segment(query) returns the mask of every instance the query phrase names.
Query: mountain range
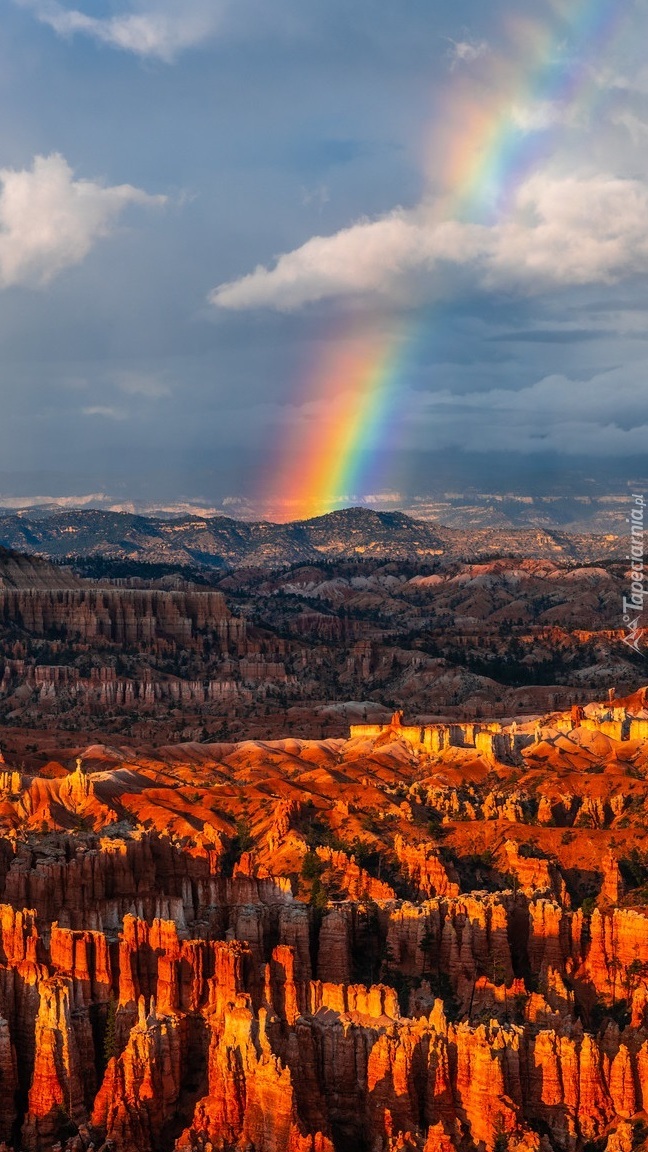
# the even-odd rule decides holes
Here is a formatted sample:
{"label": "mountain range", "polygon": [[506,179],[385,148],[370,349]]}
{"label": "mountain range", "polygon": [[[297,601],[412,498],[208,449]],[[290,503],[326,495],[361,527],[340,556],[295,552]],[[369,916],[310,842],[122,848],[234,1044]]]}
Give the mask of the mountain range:
{"label": "mountain range", "polygon": [[245,566],[272,568],[303,562],[357,558],[426,561],[442,556],[472,561],[500,555],[590,563],[608,559],[621,559],[627,550],[623,539],[613,534],[574,534],[556,529],[534,528],[450,528],[401,513],[349,508],[307,520],[281,524],[266,521],[244,522],[223,516],[207,517],[190,515],[173,518],[86,509],[39,513],[37,509],[0,516],[0,546],[57,560],[82,557],[101,557],[115,560],[223,569]]}

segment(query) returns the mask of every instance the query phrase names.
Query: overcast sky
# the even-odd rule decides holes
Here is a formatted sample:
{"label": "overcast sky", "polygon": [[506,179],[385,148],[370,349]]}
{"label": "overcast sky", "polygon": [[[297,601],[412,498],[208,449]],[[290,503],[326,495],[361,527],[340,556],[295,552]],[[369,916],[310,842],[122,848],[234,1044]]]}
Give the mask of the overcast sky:
{"label": "overcast sky", "polygon": [[124,0],[76,7],[56,0],[4,0],[0,40],[0,328],[2,408],[0,462],[4,495],[11,494],[12,474],[39,473],[54,495],[98,484],[114,492],[221,500],[267,493],[282,454],[312,444],[313,430],[343,416],[348,380],[321,382],[319,366],[350,341],[391,340],[399,356],[370,474],[373,490],[425,493],[443,486],[447,461],[452,460],[452,480],[486,486],[497,482],[499,461],[531,454],[550,485],[574,469],[636,475],[648,431],[648,66],[644,61],[648,16],[646,1],[456,0]]}

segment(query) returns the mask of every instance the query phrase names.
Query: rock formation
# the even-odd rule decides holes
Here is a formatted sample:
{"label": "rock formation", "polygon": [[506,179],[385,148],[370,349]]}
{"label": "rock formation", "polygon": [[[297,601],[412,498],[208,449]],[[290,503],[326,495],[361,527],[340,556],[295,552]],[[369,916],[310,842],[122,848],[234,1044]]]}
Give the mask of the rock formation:
{"label": "rock formation", "polygon": [[386,1152],[578,1152],[591,1142],[622,1152],[638,1147],[640,1115],[648,1109],[648,859],[644,847],[648,751],[643,741],[611,738],[590,713],[574,722],[571,712],[542,718],[541,737],[520,750],[520,763],[482,760],[474,743],[478,725],[416,755],[405,723],[369,739],[192,744],[143,749],[90,745],[27,773],[7,750],[0,827],[0,1142],[32,1152],[112,1147],[117,1152],[349,1152],[356,1148]]}

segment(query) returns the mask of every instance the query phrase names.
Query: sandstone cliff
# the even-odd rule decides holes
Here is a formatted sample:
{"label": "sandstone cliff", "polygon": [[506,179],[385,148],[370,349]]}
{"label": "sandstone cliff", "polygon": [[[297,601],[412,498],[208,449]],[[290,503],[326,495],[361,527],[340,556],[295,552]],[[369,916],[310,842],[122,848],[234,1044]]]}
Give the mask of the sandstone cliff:
{"label": "sandstone cliff", "polygon": [[616,741],[602,730],[604,709],[599,717],[547,716],[517,765],[497,760],[499,784],[474,745],[477,725],[451,733],[453,744],[413,754],[412,738],[395,723],[374,739],[188,744],[141,751],[95,744],[29,773],[7,753],[0,784],[0,1143],[33,1152],[111,1147],[117,1152],[453,1152],[578,1152],[592,1142],[622,1152],[639,1147],[641,1115],[648,1110],[648,858],[643,847],[648,755],[643,741]]}

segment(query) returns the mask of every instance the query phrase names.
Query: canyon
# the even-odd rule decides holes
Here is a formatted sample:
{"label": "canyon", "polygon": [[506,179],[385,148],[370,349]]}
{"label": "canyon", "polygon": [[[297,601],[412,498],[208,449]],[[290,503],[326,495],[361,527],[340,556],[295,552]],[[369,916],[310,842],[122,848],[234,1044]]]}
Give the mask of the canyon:
{"label": "canyon", "polygon": [[0,793],[0,1147],[26,1150],[110,1148],[120,1152],[200,1152],[253,1149],[257,1152],[397,1152],[606,1149],[627,1152],[642,1145],[648,1097],[648,861],[644,831],[648,796],[648,691],[644,689],[525,719],[425,723],[397,712],[382,722],[355,724],[345,737],[151,745],[109,742],[80,746],[65,733],[4,729]]}
{"label": "canyon", "polygon": [[161,741],[294,735],[340,737],[352,722],[385,720],[396,707],[412,709],[428,720],[480,718],[562,708],[595,700],[611,681],[626,694],[641,684],[641,659],[625,645],[620,606],[628,581],[625,563],[603,559],[589,564],[563,559],[520,559],[509,555],[476,562],[440,556],[414,562],[361,558],[217,572],[203,567],[155,566],[98,558],[57,565],[39,557],[0,551],[0,720],[9,725],[87,732],[99,720],[101,731]]}
{"label": "canyon", "polygon": [[229,556],[198,563],[181,524],[174,556],[133,560],[123,540],[110,552],[58,557],[0,551],[0,1152],[557,1152],[633,1152],[644,1145],[648,1110],[648,691],[642,681],[642,660],[625,646],[618,608],[628,579],[624,561],[592,538],[550,552],[545,537],[526,555],[458,555],[442,541],[412,552],[412,522],[400,524],[402,555],[364,554],[364,519],[341,555],[330,518],[321,518],[293,563],[276,564],[280,536],[259,551],[256,526]]}

